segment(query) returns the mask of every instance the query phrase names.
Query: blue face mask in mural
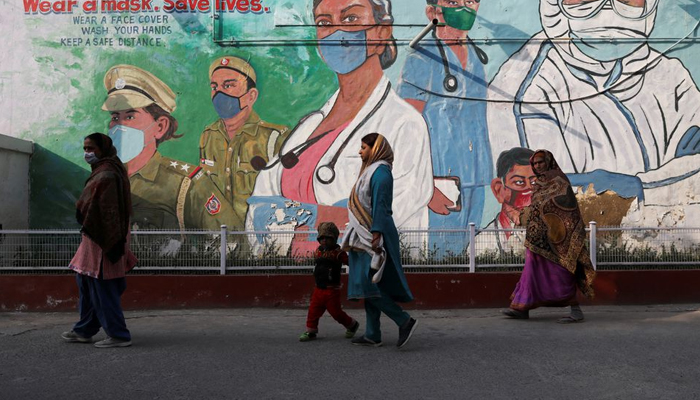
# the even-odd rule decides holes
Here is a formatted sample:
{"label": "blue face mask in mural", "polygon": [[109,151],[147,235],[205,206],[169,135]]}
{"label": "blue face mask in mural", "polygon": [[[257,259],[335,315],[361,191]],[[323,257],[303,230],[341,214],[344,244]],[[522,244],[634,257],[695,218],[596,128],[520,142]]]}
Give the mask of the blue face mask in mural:
{"label": "blue face mask in mural", "polygon": [[240,97],[231,96],[222,92],[217,92],[212,100],[214,108],[218,115],[224,120],[232,118],[239,114],[242,110],[240,102]]}
{"label": "blue face mask in mural", "polygon": [[95,154],[94,152],[85,152],[84,154],[84,158],[87,163],[91,165],[94,164],[99,161],[99,159]]}
{"label": "blue face mask in mural", "polygon": [[113,142],[114,147],[117,149],[117,154],[122,162],[129,162],[141,153],[141,152],[145,146],[145,135],[144,131],[122,125],[116,125],[109,129],[109,135]]}
{"label": "blue face mask in mural", "polygon": [[319,40],[319,49],[322,57],[326,63],[332,70],[341,75],[350,73],[360,67],[367,60],[367,36],[365,30],[355,31],[347,31],[339,30],[324,38]]}

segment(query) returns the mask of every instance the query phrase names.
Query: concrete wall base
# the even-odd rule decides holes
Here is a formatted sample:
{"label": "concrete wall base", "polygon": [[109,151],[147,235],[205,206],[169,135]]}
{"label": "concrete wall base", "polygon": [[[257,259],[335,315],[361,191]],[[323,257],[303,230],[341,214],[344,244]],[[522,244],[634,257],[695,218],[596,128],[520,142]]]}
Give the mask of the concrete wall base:
{"label": "concrete wall base", "polygon": [[[200,276],[135,275],[127,277],[127,290],[123,297],[123,305],[126,310],[151,309],[280,307],[285,308],[302,308],[308,305],[313,287],[313,278],[309,275],[256,275]],[[450,273],[413,273],[406,276],[417,300],[405,306],[410,309],[440,309],[508,307],[509,297],[519,278],[519,273],[482,273],[478,274]],[[582,304],[609,305],[634,305],[672,303],[700,303],[700,271],[600,271],[595,282],[596,296],[593,300],[582,300]],[[0,277],[0,311],[68,311],[77,309],[78,292],[73,275],[5,275]],[[361,307],[361,303],[344,301],[347,308]]]}

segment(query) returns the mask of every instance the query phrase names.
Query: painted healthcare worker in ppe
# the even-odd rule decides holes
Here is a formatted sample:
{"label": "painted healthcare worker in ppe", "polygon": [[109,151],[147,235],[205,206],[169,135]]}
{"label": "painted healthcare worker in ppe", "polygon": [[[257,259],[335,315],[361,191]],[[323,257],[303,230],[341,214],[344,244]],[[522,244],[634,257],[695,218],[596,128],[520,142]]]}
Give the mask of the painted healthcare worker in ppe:
{"label": "painted healthcare worker in ppe", "polygon": [[110,112],[109,134],[120,158],[126,165],[131,187],[133,214],[131,221],[132,229],[159,229],[174,230],[197,229],[220,231],[220,225],[242,226],[242,218],[235,213],[233,208],[202,168],[162,156],[157,148],[159,144],[182,135],[176,134],[178,122],[171,114],[176,108],[176,95],[166,84],[149,72],[130,65],[116,65],[105,74],[104,82],[108,95],[101,109]]}
{"label": "painted healthcare worker in ppe", "polygon": [[[442,24],[433,31],[433,37],[424,39],[415,49],[411,50],[403,67],[398,93],[419,111],[426,120],[430,133],[435,189],[430,204],[430,229],[466,229],[469,223],[481,226],[485,195],[492,176],[492,157],[488,134],[486,116],[486,101],[487,85],[484,66],[488,61],[488,56],[468,37],[468,31],[473,27],[481,0],[427,0],[426,13],[428,20],[436,19]],[[468,233],[456,238],[454,232],[446,235],[432,234],[430,248],[460,253],[468,246]]]}
{"label": "painted healthcare worker in ppe", "polygon": [[489,99],[500,101],[489,103],[488,118],[493,152],[517,146],[550,149],[575,186],[586,186],[592,183],[597,193],[612,190],[622,197],[635,197],[647,204],[671,204],[678,201],[678,187],[688,178],[695,176],[700,170],[700,93],[691,76],[679,60],[666,57],[650,47],[647,40],[653,29],[660,0],[541,0],[540,9],[543,32],[536,35],[503,65],[489,87]]}
{"label": "painted healthcare worker in ppe", "polygon": [[[347,201],[361,165],[361,160],[357,152],[363,136],[372,133],[379,133],[392,143],[395,154],[392,173],[395,180],[393,196],[394,219],[398,227],[424,229],[428,227],[428,204],[433,192],[433,178],[429,136],[425,122],[419,113],[395,93],[383,71],[395,62],[397,49],[392,33],[391,0],[313,0],[313,10],[317,33],[319,54],[328,67],[337,74],[339,89],[320,110],[304,117],[289,135],[277,159],[251,162],[260,170],[246,219],[247,229],[264,230],[315,229],[319,222],[331,221],[342,227],[348,222]],[[292,243],[292,254],[297,255],[317,247],[313,237]],[[284,255],[289,248],[282,246],[277,250]]]}

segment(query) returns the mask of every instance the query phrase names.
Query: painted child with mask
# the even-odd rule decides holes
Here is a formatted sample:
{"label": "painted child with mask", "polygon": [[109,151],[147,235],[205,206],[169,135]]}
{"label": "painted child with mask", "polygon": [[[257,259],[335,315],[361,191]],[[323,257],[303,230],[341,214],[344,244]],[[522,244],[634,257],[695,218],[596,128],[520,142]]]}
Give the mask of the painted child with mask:
{"label": "painted child with mask", "polygon": [[[530,159],[534,153],[531,149],[517,147],[500,153],[496,163],[497,177],[491,181],[491,191],[501,205],[501,210],[493,221],[485,229],[508,229],[515,228],[521,225],[521,214],[525,208],[530,205],[533,187],[536,177],[530,164]],[[500,231],[495,234],[498,252],[521,251],[525,239],[522,231]]]}
{"label": "painted child with mask", "polygon": [[[237,215],[244,219],[248,208],[247,201],[253,190],[258,173],[253,167],[251,162],[253,158],[260,157],[266,162],[276,157],[288,133],[287,127],[266,122],[260,118],[253,108],[259,96],[259,91],[256,86],[257,76],[251,64],[240,58],[232,56],[217,58],[210,66],[209,73],[212,103],[220,119],[206,127],[200,138],[200,165],[224,194],[227,200],[232,203]],[[241,224],[235,230],[244,230]]]}
{"label": "painted child with mask", "polygon": [[195,166],[162,156],[158,150],[158,145],[168,140],[182,136],[176,134],[178,122],[171,114],[176,109],[175,94],[166,84],[150,73],[132,65],[116,65],[105,74],[104,83],[109,95],[101,109],[111,113],[109,135],[112,139],[120,157],[126,164],[131,185],[133,209],[132,227],[138,229],[162,229],[171,230],[202,229],[219,231],[222,224],[231,227],[241,226],[241,220],[226,199],[200,167]]}
{"label": "painted child with mask", "polygon": [[342,310],[340,299],[341,282],[340,281],[342,265],[348,265],[348,254],[341,249],[337,242],[339,235],[339,230],[333,222],[322,222],[318,229],[318,241],[320,245],[314,255],[315,262],[314,275],[316,286],[312,295],[307,318],[307,330],[299,338],[303,343],[317,338],[319,320],[326,310],[335,320],[346,328],[345,338],[349,339],[353,337],[359,328],[359,323]]}

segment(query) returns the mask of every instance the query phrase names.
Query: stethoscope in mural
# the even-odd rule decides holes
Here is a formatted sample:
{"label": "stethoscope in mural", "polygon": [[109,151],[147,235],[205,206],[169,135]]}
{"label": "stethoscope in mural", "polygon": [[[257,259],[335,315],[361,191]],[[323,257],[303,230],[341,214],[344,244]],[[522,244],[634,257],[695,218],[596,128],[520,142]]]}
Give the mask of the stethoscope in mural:
{"label": "stethoscope in mural", "polygon": [[[446,91],[452,93],[457,91],[458,87],[458,81],[456,76],[451,73],[447,56],[442,41],[437,36],[434,30],[432,34],[435,40],[442,59],[443,66],[445,73],[445,78],[443,81],[443,85]],[[467,37],[467,45],[471,45],[476,53],[481,63],[485,65],[488,64],[488,55],[474,43],[471,38]]]}
{"label": "stethoscope in mural", "polygon": [[[359,130],[372,118],[385,102],[391,90],[391,83],[388,83],[386,88],[381,98],[373,108],[351,132],[347,137],[331,159],[329,163],[321,166],[316,170],[316,178],[323,184],[329,184],[333,182],[336,176],[335,169],[336,164],[340,156],[350,141]],[[251,164],[256,171],[269,170],[280,162],[285,169],[290,169],[297,165],[299,161],[299,156],[314,144],[334,130],[323,132],[323,133],[296,146],[269,164],[261,156],[256,156],[251,159]],[[325,116],[320,110],[303,117],[291,132],[288,137],[292,137],[299,127],[312,117],[318,115]]]}

